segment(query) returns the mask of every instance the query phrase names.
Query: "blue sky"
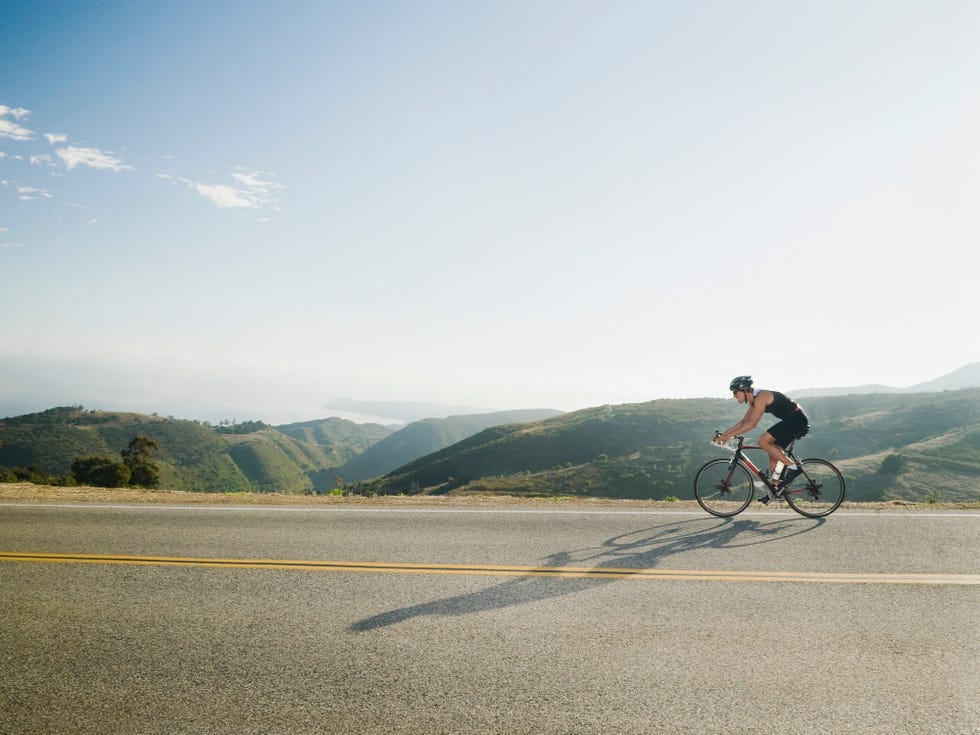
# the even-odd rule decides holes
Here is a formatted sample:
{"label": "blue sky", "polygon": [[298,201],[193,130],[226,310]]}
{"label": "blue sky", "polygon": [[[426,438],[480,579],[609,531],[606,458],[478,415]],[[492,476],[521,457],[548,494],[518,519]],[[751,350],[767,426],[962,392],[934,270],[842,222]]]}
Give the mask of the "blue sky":
{"label": "blue sky", "polygon": [[972,324],[977,312],[972,257],[980,231],[980,5],[974,2],[375,2],[0,2],[0,417],[69,404],[209,420],[261,419],[275,423],[322,417],[331,398],[440,402],[492,409],[547,407],[566,409],[667,397],[723,396],[730,376],[746,372],[779,389],[876,383],[907,387],[980,359]]}

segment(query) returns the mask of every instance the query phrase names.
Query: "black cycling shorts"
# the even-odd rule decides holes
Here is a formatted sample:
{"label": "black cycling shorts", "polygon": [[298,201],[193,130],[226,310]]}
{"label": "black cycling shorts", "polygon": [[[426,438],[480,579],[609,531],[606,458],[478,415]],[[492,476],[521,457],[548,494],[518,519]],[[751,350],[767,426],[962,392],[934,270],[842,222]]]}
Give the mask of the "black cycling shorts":
{"label": "black cycling shorts", "polygon": [[775,440],[776,444],[785,449],[793,441],[806,435],[809,431],[809,426],[808,417],[801,411],[796,411],[793,415],[786,419],[782,420],[770,427],[767,431]]}

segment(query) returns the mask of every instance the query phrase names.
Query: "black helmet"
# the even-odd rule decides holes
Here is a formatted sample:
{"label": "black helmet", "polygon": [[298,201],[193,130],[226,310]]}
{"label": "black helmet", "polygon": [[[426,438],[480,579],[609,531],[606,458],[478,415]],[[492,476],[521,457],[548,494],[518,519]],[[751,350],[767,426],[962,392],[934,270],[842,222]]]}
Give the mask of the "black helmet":
{"label": "black helmet", "polygon": [[751,376],[745,375],[736,377],[731,382],[729,388],[731,392],[742,391],[747,391],[752,389],[753,382]]}

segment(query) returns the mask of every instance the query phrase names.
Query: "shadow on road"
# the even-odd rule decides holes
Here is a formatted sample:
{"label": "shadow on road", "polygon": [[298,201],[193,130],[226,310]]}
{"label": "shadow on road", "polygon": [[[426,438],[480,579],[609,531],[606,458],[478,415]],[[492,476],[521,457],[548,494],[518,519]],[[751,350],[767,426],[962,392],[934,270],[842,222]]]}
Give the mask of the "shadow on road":
{"label": "shadow on road", "polygon": [[[771,520],[743,519],[702,519],[698,518],[637,530],[607,539],[597,546],[552,554],[542,561],[542,567],[578,567],[648,569],[655,568],[672,556],[697,549],[730,549],[782,541],[819,528],[827,519],[787,519]],[[572,594],[620,580],[613,578],[587,578],[526,576],[514,578],[483,590],[389,611],[356,622],[350,628],[350,632],[359,633],[378,629],[423,616],[459,616],[526,604],[550,598]]]}

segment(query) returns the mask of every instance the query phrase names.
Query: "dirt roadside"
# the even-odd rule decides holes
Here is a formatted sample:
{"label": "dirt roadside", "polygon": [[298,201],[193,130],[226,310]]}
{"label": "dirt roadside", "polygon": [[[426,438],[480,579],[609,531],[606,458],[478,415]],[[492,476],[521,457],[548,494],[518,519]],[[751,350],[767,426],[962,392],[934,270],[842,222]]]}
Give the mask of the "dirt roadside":
{"label": "dirt roadside", "polygon": [[[349,497],[275,494],[271,493],[214,493],[134,489],[112,489],[82,486],[78,487],[58,487],[19,483],[0,483],[0,503],[147,504],[189,505],[296,506],[435,507],[493,507],[522,509],[537,509],[561,507],[572,509],[666,509],[685,510],[699,508],[694,501],[621,500],[600,498],[525,498],[481,495]],[[972,510],[980,513],[980,503],[910,503],[903,501],[878,503],[844,503],[841,508],[870,511]]]}

